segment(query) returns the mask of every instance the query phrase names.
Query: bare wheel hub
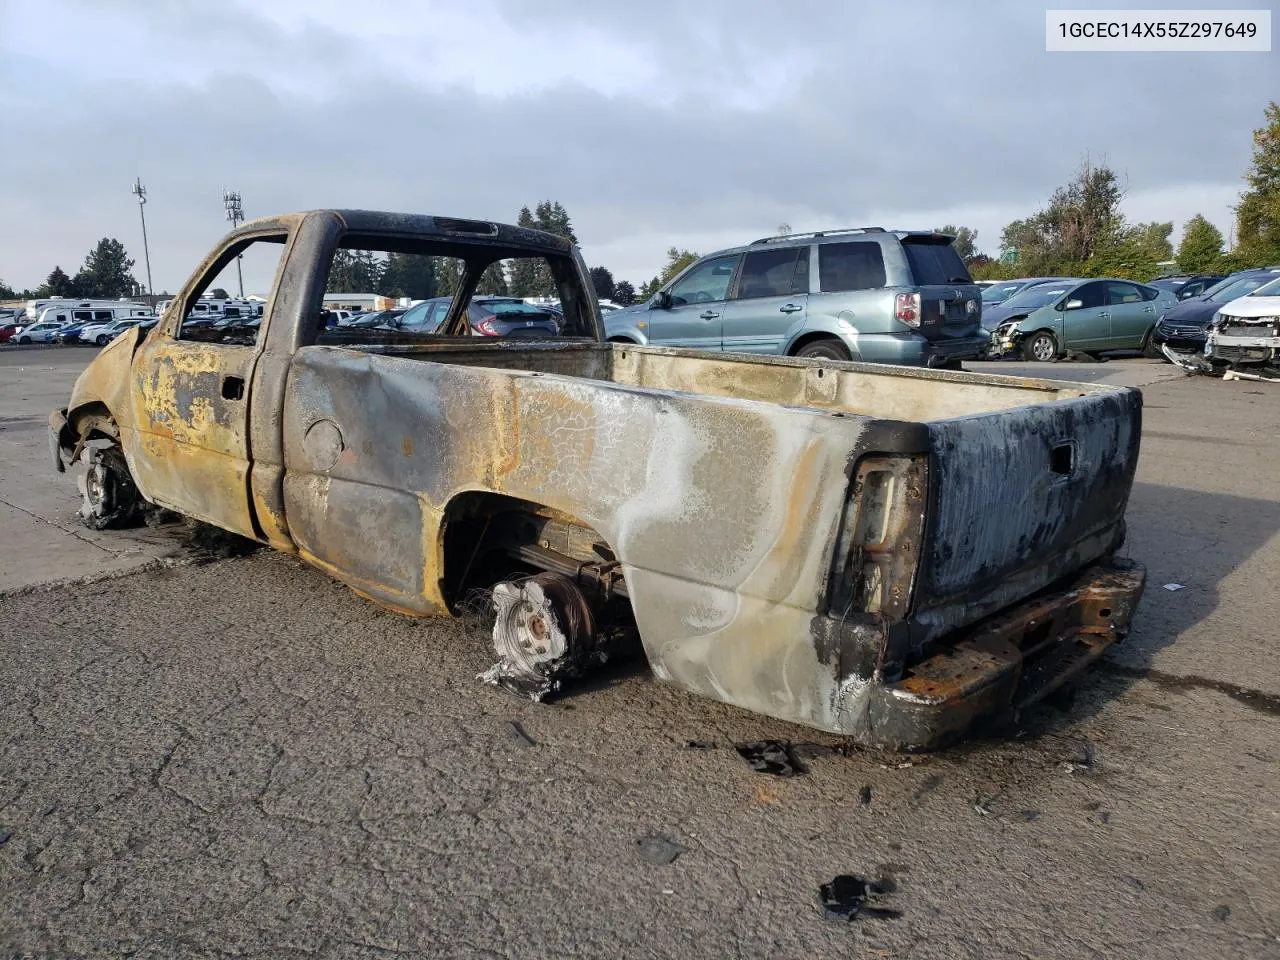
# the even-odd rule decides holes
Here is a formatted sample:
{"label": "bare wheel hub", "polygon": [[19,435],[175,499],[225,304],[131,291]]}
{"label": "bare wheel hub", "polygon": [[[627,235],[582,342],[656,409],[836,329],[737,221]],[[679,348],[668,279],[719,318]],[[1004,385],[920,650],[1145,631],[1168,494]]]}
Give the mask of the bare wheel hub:
{"label": "bare wheel hub", "polygon": [[493,588],[492,598],[495,614],[492,639],[500,662],[484,678],[510,687],[540,700],[557,687],[556,676],[580,668],[597,648],[595,619],[587,599],[573,581],[559,574],[543,573],[523,580],[501,582]]}

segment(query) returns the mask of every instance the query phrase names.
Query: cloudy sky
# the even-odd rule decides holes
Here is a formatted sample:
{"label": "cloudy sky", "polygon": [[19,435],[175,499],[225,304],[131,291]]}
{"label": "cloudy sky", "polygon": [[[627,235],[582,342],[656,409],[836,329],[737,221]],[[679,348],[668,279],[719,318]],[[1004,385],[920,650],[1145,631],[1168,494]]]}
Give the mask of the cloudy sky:
{"label": "cloudy sky", "polygon": [[521,205],[554,198],[568,209],[588,261],[638,283],[656,272],[672,244],[705,252],[770,233],[781,221],[800,229],[869,224],[919,228],[959,221],[979,230],[979,246],[994,253],[1003,224],[1034,211],[1088,154],[1113,166],[1127,183],[1130,218],[1182,221],[1199,210],[1227,232],[1264,105],[1280,93],[1280,54],[1046,54],[1044,4],[901,1],[874,4],[764,0],[622,3],[586,0],[0,0],[0,104],[5,134],[0,163],[0,278],[17,287],[36,286],[56,262],[72,273],[97,238],[117,235],[143,265],[133,178],[144,180],[155,287],[175,289],[223,229],[222,187],[240,189],[248,216],[319,207],[362,207],[514,220]]}

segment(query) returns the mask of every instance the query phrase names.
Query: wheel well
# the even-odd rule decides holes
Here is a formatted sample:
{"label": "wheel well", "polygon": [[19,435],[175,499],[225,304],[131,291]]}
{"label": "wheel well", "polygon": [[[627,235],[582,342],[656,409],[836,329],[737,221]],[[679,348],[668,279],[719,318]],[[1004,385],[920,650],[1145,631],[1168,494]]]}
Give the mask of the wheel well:
{"label": "wheel well", "polygon": [[636,341],[628,337],[619,336],[608,337],[608,342],[636,345]]}
{"label": "wheel well", "polygon": [[[827,340],[834,340],[839,342],[848,349],[848,347],[840,337],[834,334],[827,332],[811,332],[803,335],[793,342],[787,352],[787,356],[794,356],[807,345],[817,342]],[[851,354],[855,351],[850,351]]]}
{"label": "wheel well", "polygon": [[77,439],[92,439],[96,436],[119,440],[119,430],[115,419],[106,405],[98,400],[81,405],[68,415],[68,425]]}
{"label": "wheel well", "polygon": [[558,572],[601,588],[603,597],[627,595],[616,553],[600,534],[581,519],[538,503],[485,491],[469,491],[456,495],[446,506],[442,520],[440,589],[451,609],[474,587],[487,587],[514,574],[548,571]]}

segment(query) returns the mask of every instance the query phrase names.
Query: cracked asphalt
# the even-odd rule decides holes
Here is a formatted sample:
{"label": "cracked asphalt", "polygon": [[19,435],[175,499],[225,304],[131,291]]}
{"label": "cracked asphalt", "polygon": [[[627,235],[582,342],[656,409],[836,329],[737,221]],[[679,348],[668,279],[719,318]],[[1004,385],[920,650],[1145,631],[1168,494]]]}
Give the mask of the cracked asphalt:
{"label": "cracked asphalt", "polygon": [[[1149,565],[1150,584],[1131,637],[1080,683],[1074,701],[1038,706],[1018,725],[928,757],[808,749],[807,774],[784,780],[752,772],[732,745],[771,738],[839,747],[838,740],[694,697],[654,681],[641,663],[619,667],[554,706],[534,705],[475,682],[490,662],[483,624],[411,620],[377,608],[294,559],[267,552],[207,563],[185,551],[173,530],[132,532],[102,547],[74,537],[75,480],[45,467],[44,415],[90,354],[47,350],[39,378],[15,373],[31,355],[4,350],[0,363],[0,956],[27,957],[973,957],[1280,957],[1280,663],[1274,649],[1280,613],[1280,468],[1276,468],[1280,393],[1265,385],[1173,378],[1139,360],[1102,366],[1147,384],[1143,459],[1130,508],[1130,554]],[[843,873],[893,881],[878,903],[901,917],[824,918],[818,889]]]}

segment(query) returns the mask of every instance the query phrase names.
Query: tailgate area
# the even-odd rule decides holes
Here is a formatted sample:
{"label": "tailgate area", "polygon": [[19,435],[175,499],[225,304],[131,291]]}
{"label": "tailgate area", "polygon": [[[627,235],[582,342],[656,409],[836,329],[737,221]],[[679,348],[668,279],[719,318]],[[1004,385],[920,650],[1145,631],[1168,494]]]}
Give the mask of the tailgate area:
{"label": "tailgate area", "polygon": [[930,423],[935,483],[929,532],[914,604],[914,617],[923,629],[917,643],[974,622],[1026,597],[1110,554],[1123,542],[1125,510],[1138,459],[1141,424],[1141,393],[1131,389],[1116,390],[1005,411]]}

